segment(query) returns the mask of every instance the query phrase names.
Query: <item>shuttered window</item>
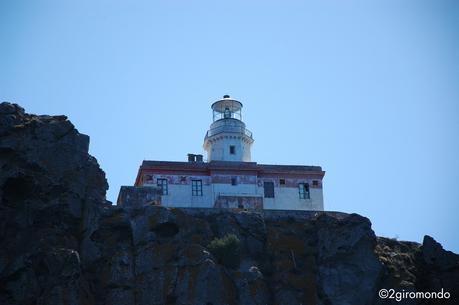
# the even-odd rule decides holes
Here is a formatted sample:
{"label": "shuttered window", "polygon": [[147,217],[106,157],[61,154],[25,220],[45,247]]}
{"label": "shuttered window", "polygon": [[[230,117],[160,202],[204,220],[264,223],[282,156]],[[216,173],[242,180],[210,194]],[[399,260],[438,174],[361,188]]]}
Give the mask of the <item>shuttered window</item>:
{"label": "shuttered window", "polygon": [[160,179],[157,179],[157,186],[161,188],[162,192],[162,195],[168,195],[168,183],[167,179],[162,178],[158,178]]}
{"label": "shuttered window", "polygon": [[192,180],[192,196],[203,196],[202,185],[202,180]]}
{"label": "shuttered window", "polygon": [[264,197],[267,198],[274,198],[274,183],[272,182],[264,182]]}
{"label": "shuttered window", "polygon": [[298,184],[299,192],[299,198],[302,199],[310,199],[309,183],[300,183]]}

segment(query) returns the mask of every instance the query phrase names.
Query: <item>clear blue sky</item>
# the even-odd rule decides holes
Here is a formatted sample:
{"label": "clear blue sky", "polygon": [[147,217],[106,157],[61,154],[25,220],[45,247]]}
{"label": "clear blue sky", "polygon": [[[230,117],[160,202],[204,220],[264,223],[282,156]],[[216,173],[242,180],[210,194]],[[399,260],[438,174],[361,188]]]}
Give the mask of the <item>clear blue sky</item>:
{"label": "clear blue sky", "polygon": [[185,161],[187,152],[202,153],[203,138],[211,120],[210,103],[228,93],[244,103],[243,115],[248,127],[254,134],[253,160],[260,163],[321,165],[325,171],[324,192],[326,209],[359,213],[370,218],[378,235],[421,242],[424,234],[432,235],[448,249],[459,252],[459,81],[459,2],[438,0],[326,1],[199,1],[41,1],[1,0],[0,8],[0,100],[20,103],[28,112],[43,114],[66,114],[81,132],[91,136],[90,150],[105,171],[110,185],[108,199],[115,202],[120,185],[132,185],[142,159]]}

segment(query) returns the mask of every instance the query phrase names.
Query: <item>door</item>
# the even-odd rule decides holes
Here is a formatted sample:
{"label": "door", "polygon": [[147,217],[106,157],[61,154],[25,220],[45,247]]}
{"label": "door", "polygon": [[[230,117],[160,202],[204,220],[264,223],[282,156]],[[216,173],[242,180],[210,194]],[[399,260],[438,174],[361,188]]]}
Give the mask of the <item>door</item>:
{"label": "door", "polygon": [[264,182],[264,197],[267,198],[274,198],[274,183],[272,182]]}

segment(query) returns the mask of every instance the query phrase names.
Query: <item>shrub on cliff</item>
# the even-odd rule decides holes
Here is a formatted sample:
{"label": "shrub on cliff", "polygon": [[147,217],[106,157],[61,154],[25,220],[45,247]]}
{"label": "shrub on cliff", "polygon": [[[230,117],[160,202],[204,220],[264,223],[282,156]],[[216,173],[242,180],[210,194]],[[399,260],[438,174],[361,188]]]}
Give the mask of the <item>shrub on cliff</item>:
{"label": "shrub on cliff", "polygon": [[222,238],[216,238],[212,240],[208,247],[210,251],[217,259],[219,263],[225,266],[233,269],[238,267],[240,262],[240,240],[236,235],[232,234],[228,234]]}

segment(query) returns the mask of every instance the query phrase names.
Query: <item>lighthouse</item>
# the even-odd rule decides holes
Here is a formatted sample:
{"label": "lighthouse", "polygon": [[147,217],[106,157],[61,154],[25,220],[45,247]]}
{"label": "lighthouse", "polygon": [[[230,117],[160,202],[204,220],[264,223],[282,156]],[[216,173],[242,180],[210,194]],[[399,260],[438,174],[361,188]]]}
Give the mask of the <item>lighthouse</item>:
{"label": "lighthouse", "polygon": [[254,141],[252,134],[246,127],[245,123],[242,120],[242,103],[232,98],[228,95],[224,95],[223,98],[213,103],[211,107],[213,114],[213,121],[205,136],[203,147],[207,154],[207,158],[208,162],[215,161],[228,161],[251,162],[251,147]]}
{"label": "lighthouse", "polygon": [[122,186],[117,203],[124,206],[142,206],[146,204],[154,204],[169,207],[196,208],[219,208],[258,210],[309,210],[324,211],[322,182],[325,173],[320,166],[298,165],[259,164],[251,159],[251,150],[254,140],[242,119],[243,103],[225,94],[223,98],[211,103],[212,115],[212,122],[204,137],[203,149],[207,152],[207,160],[200,154],[188,154],[188,162],[156,160],[144,160],[140,166],[134,186]]}

